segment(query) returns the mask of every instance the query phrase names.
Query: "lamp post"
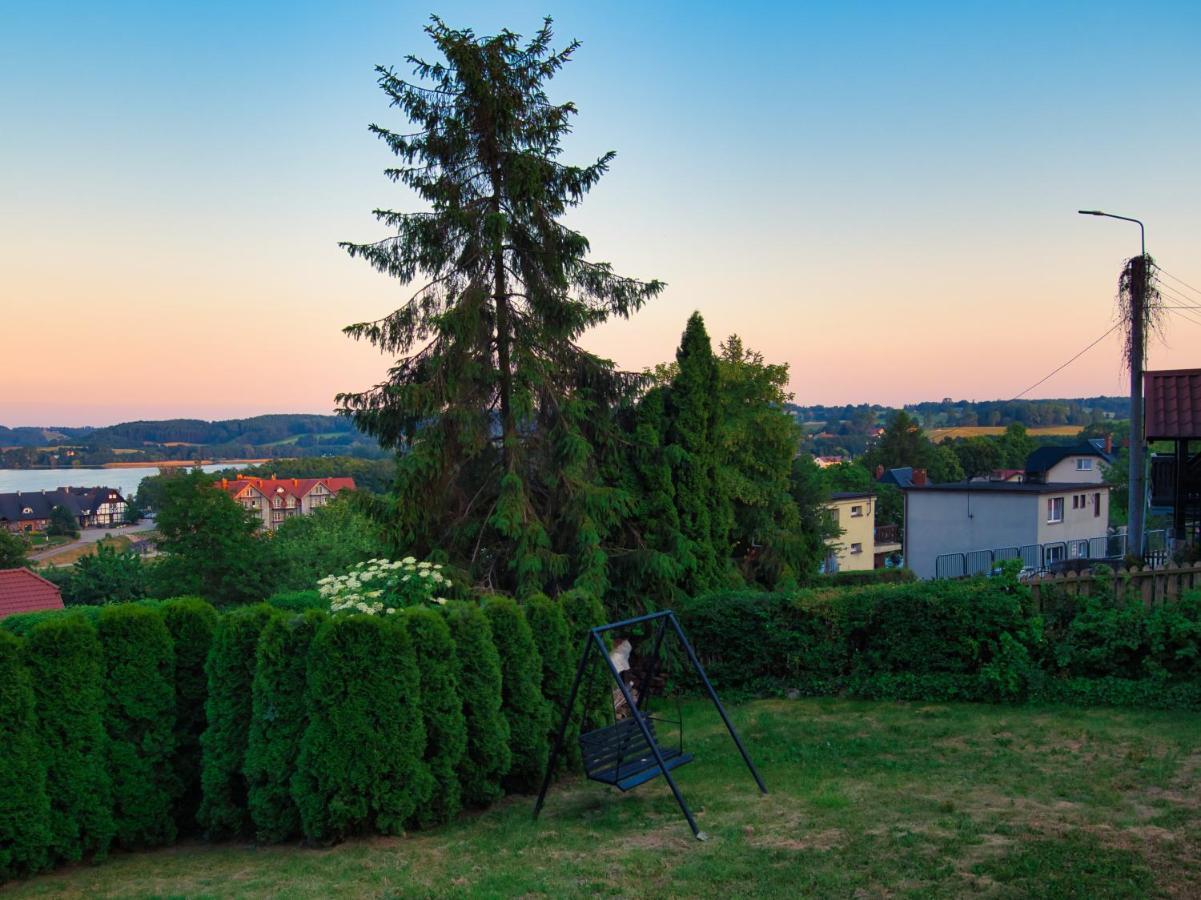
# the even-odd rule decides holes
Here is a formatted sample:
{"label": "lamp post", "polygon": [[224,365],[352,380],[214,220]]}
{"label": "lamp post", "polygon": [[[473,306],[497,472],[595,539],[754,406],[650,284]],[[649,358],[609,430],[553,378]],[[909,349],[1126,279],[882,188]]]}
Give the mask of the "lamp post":
{"label": "lamp post", "polygon": [[1130,405],[1131,413],[1129,458],[1128,535],[1127,551],[1141,558],[1143,551],[1145,502],[1146,498],[1145,481],[1143,402],[1144,310],[1148,272],[1145,242],[1145,226],[1141,220],[1096,210],[1078,210],[1079,214],[1112,218],[1137,224],[1140,229],[1141,253],[1132,286],[1129,360],[1130,364]]}

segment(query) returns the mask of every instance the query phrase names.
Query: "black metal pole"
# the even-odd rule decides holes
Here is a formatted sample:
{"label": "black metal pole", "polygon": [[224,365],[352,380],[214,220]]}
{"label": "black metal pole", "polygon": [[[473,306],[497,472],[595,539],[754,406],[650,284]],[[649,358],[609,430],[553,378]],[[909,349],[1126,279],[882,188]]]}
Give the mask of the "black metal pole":
{"label": "black metal pole", "polygon": [[728,731],[735,743],[747,766],[757,783],[762,793],[769,793],[762,779],[735,729],[693,649],[686,637],[673,612],[669,611],[668,616],[675,632],[686,652],[689,659],[702,682],[707,693],[717,709]]}
{"label": "black metal pole", "polygon": [[1176,439],[1173,523],[1173,539],[1182,542],[1186,540],[1186,479],[1188,472],[1188,439]]}
{"label": "black metal pole", "polygon": [[582,678],[587,666],[591,644],[590,635],[584,637],[580,660],[552,753],[548,758],[546,773],[533,812],[533,817],[537,819],[543,806],[545,797],[552,779],[555,762],[562,751],[565,738]]}
{"label": "black metal pole", "polygon": [[702,841],[707,838],[700,830],[675,781],[666,765],[656,741],[649,729],[644,718],[634,701],[629,689],[606,650],[598,629],[593,629],[591,635],[602,654],[630,710],[655,758],[658,765],[686,819],[695,836]]}

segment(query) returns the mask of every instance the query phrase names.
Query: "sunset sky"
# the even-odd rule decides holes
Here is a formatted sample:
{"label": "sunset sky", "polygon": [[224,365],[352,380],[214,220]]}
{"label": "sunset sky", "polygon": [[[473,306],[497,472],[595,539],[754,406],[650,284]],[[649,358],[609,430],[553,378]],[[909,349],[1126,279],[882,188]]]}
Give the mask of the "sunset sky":
{"label": "sunset sky", "polygon": [[[1195,2],[1045,4],[543,3],[4,3],[0,23],[0,425],[105,424],[134,418],[227,417],[269,412],[329,412],[336,392],[363,388],[382,376],[389,360],[341,335],[341,326],[386,314],[409,293],[337,248],[337,241],[382,238],[371,208],[420,209],[416,201],[380,174],[393,158],[366,130],[370,122],[404,128],[376,85],[371,66],[431,52],[422,28],[430,11],[486,34],[504,26],[528,35],[549,11],[562,41],[578,36],[584,47],[552,87],[552,100],[575,99],[581,111],[565,157],[582,163],[611,148],[619,152],[612,170],[570,220],[622,274],[664,279],[668,290],[631,321],[609,324],[588,337],[587,346],[634,370],[671,357],[690,311],[700,309],[715,340],[734,332],[773,361],[789,362],[798,403],[828,403],[1011,398],[1109,329],[1122,259],[1138,252],[1137,226],[1076,215],[1079,208],[1100,208],[1146,220],[1149,251],[1166,271],[1201,289],[1201,61],[1201,6]],[[1055,398],[1124,392],[1116,335],[1032,393]],[[1201,309],[1169,314],[1164,340],[1150,350],[1150,368],[1201,366]],[[1201,294],[1170,280],[1172,305],[1201,304]]]}

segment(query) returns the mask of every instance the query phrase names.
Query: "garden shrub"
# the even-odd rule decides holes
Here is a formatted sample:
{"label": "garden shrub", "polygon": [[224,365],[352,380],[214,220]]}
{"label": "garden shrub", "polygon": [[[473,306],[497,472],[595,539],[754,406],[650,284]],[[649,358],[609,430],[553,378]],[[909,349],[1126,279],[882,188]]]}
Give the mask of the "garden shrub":
{"label": "garden shrub", "polygon": [[[609,675],[604,670],[595,668],[602,664],[593,656],[592,671],[585,673],[565,738],[565,754],[569,766],[576,771],[583,766],[578,741],[581,732],[601,727],[608,722],[608,710],[612,710]],[[603,603],[595,594],[581,589],[573,589],[562,593],[557,599],[568,627],[568,641],[569,677],[574,680],[574,668],[578,663],[589,629],[605,624],[607,619]],[[557,725],[552,716],[552,728]]]}
{"label": "garden shrub", "polygon": [[172,804],[177,793],[173,767],[175,706],[174,655],[171,637],[159,611],[139,604],[119,604],[100,609],[98,628],[104,662],[105,710],[109,773],[113,776],[113,805],[116,836],[120,846],[132,849],[169,844],[177,837]]}
{"label": "garden shrub", "polygon": [[113,838],[112,785],[105,758],[103,667],[101,648],[95,627],[82,616],[69,615],[41,621],[30,632],[24,644],[23,661],[29,673],[34,695],[38,726],[37,731],[46,763],[46,792],[49,799],[50,852],[53,862],[77,862],[86,857],[103,858]]}
{"label": "garden shrub", "polygon": [[443,608],[455,645],[460,668],[460,690],[467,733],[466,749],[457,768],[463,805],[477,808],[486,806],[503,795],[502,781],[511,767],[510,728],[504,713],[501,661],[493,639],[488,617],[476,604],[469,602],[454,602]]}
{"label": "garden shrub", "polygon": [[252,710],[257,647],[262,631],[276,612],[263,603],[231,610],[220,617],[206,664],[208,692],[206,707],[207,724],[202,737],[201,802],[198,814],[198,822],[212,839],[249,835],[252,826],[247,805],[248,791],[244,770]]}
{"label": "garden shrub", "polygon": [[19,637],[24,637],[36,626],[42,622],[54,620],[73,615],[82,616],[94,624],[98,621],[99,609],[94,607],[84,607],[80,608],[43,610],[33,612],[13,614],[0,619],[0,630],[4,630]]}
{"label": "garden shrub", "polygon": [[561,723],[572,685],[576,663],[566,618],[560,605],[543,594],[534,594],[523,601],[524,610],[542,663],[541,678],[541,692],[548,705],[548,739],[552,746]]}
{"label": "garden shrub", "polygon": [[252,689],[252,712],[244,770],[248,786],[248,808],[258,841],[266,843],[283,841],[300,832],[300,814],[292,795],[292,779],[295,773],[302,739],[308,722],[305,697],[308,654],[314,637],[327,618],[322,611],[311,609],[301,614],[277,615],[266,624],[258,641]]}
{"label": "garden shrub", "polygon": [[882,568],[876,569],[846,571],[817,575],[808,580],[807,584],[814,587],[852,587],[876,584],[908,583],[916,581],[916,576],[911,570],[904,568]]}
{"label": "garden shrub", "polygon": [[1146,625],[1147,614],[1141,602],[1135,599],[1114,605],[1102,598],[1091,597],[1078,600],[1075,613],[1055,650],[1055,661],[1067,676],[1098,678],[1100,677],[1137,678],[1145,674],[1144,665],[1148,652]]}
{"label": "garden shrub", "polygon": [[293,790],[307,839],[324,843],[367,830],[397,835],[432,793],[432,779],[423,759],[426,737],[421,712],[419,680],[413,648],[405,628],[390,617],[343,615],[331,617],[317,632],[311,647],[306,698],[309,720],[303,739]]}
{"label": "garden shrub", "polygon": [[545,773],[548,753],[549,707],[541,693],[542,665],[529,625],[522,610],[512,598],[495,596],[484,599],[483,608],[491,626],[493,638],[501,662],[503,711],[509,726],[509,742],[513,763],[502,783],[508,792],[531,792],[538,789]]}
{"label": "garden shrub", "polygon": [[213,606],[200,597],[178,597],[162,602],[159,608],[168,631],[172,637],[175,661],[175,679],[174,769],[176,780],[176,798],[174,812],[177,828],[184,834],[197,828],[197,815],[201,800],[202,736],[207,724],[206,709],[208,690],[206,663],[220,616]]}
{"label": "garden shrub", "polygon": [[328,610],[329,602],[316,590],[298,590],[277,593],[268,598],[266,602],[269,606],[284,611],[302,613],[308,610]]}
{"label": "garden shrub", "polygon": [[1150,675],[1194,679],[1201,679],[1201,592],[1190,592],[1173,604],[1157,607],[1149,613],[1146,623],[1146,634],[1148,657],[1145,667]]}
{"label": "garden shrub", "polygon": [[421,709],[426,736],[424,760],[434,781],[430,799],[418,809],[414,822],[421,828],[448,822],[462,807],[458,770],[467,747],[467,728],[460,689],[461,672],[457,654],[450,630],[443,616],[429,607],[409,607],[403,615],[414,650],[420,683]]}
{"label": "garden shrub", "polygon": [[0,632],[0,882],[38,871],[46,865],[51,835],[49,824],[50,807],[46,789],[46,765],[37,731],[34,694],[29,673],[22,664],[20,641],[8,633]]}

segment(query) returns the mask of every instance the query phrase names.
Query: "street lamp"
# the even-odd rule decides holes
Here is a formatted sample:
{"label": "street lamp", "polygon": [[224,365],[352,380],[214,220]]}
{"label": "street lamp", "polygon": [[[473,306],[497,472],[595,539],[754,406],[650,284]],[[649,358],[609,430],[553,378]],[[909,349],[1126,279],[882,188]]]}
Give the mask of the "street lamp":
{"label": "street lamp", "polygon": [[1078,214],[1112,218],[1135,223],[1140,227],[1141,251],[1137,278],[1132,286],[1129,358],[1131,379],[1130,384],[1131,417],[1130,438],[1128,512],[1129,516],[1127,552],[1142,557],[1143,550],[1145,504],[1146,500],[1143,428],[1143,398],[1144,310],[1148,274],[1144,223],[1138,219],[1104,212],[1099,210],[1078,210]]}

